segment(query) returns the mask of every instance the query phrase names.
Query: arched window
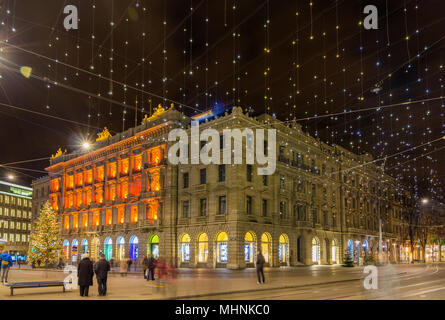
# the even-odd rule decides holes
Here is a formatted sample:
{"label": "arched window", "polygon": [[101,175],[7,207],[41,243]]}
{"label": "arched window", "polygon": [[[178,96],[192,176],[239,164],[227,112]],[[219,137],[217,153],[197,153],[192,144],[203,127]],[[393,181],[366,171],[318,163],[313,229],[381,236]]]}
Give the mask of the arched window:
{"label": "arched window", "polygon": [[181,262],[187,263],[190,262],[190,245],[191,239],[189,235],[188,234],[184,234],[180,239],[180,252]]}
{"label": "arched window", "polygon": [[312,262],[315,264],[320,264],[320,242],[318,238],[316,237],[315,236],[312,240]]}
{"label": "arched window", "polygon": [[271,254],[271,238],[270,234],[266,232],[267,233],[263,233],[261,237],[261,251],[264,257],[266,263],[269,263],[269,259]]}
{"label": "arched window", "polygon": [[88,243],[87,239],[82,239],[81,243],[82,247],[82,252],[83,254],[88,252]]}
{"label": "arched window", "polygon": [[207,262],[208,254],[208,237],[206,233],[202,233],[198,238],[198,261],[199,263],[203,263]]}
{"label": "arched window", "polygon": [[279,259],[280,263],[285,264],[289,263],[288,262],[288,258],[289,254],[288,250],[289,246],[289,239],[287,235],[285,234],[281,234],[279,240]]}
{"label": "arched window", "polygon": [[368,241],[366,240],[364,240],[362,246],[366,256],[367,252],[368,254],[369,244],[368,246]]}
{"label": "arched window", "polygon": [[350,239],[348,241],[348,251],[351,258],[352,260],[354,256],[354,252],[353,241],[354,240]]}
{"label": "arched window", "polygon": [[247,232],[245,236],[245,245],[244,250],[245,262],[253,264],[255,260],[255,236],[253,232]]}
{"label": "arched window", "polygon": [[221,231],[218,235],[216,240],[217,240],[216,244],[217,252],[216,251],[217,257],[217,262],[220,263],[227,263],[228,261],[228,237],[227,233]]}
{"label": "arched window", "polygon": [[104,242],[104,253],[106,257],[107,260],[110,260],[112,257],[112,242],[111,238],[107,237]]}
{"label": "arched window", "polygon": [[68,260],[69,258],[69,240],[64,240],[63,243],[62,256],[66,259]]}
{"label": "arched window", "polygon": [[138,253],[138,245],[139,241],[137,236],[133,236],[130,238],[129,245],[129,256],[133,261],[137,260],[139,256]]}
{"label": "arched window", "polygon": [[74,239],[72,242],[71,249],[71,253],[72,259],[73,261],[77,261],[78,253],[78,246],[79,244],[77,239]]}
{"label": "arched window", "polygon": [[118,236],[116,243],[117,255],[117,259],[119,260],[123,260],[125,257],[125,241],[124,237],[120,236],[119,238]]}
{"label": "arched window", "polygon": [[335,264],[339,263],[338,254],[338,245],[336,239],[333,239],[331,243],[331,255],[332,263]]}
{"label": "arched window", "polygon": [[159,256],[159,243],[160,241],[158,236],[156,235],[151,235],[153,236],[149,237],[148,243],[147,250],[148,255],[152,255],[154,258],[158,258]]}

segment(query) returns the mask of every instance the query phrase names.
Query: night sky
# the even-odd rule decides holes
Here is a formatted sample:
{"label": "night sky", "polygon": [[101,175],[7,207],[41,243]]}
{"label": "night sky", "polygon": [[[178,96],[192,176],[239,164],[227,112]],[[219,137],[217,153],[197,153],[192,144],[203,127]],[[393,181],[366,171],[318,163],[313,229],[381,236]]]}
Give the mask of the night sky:
{"label": "night sky", "polygon": [[[0,168],[0,180],[12,172],[16,177],[14,182],[29,184],[33,178],[44,176],[43,169],[49,165],[48,159],[22,163],[29,160],[47,158],[59,148],[75,150],[85,138],[94,141],[99,128],[107,126],[113,134],[135,126],[135,105],[138,100],[138,125],[148,111],[161,103],[168,107],[173,101],[177,109],[189,115],[211,108],[215,103],[228,107],[238,105],[256,115],[267,112],[284,121],[298,121],[304,129],[324,142],[339,144],[357,153],[369,152],[382,165],[417,194],[442,200],[444,173],[445,140],[441,139],[445,132],[443,90],[445,67],[445,3],[441,0],[389,0],[385,1],[331,0],[298,1],[222,0],[118,0],[47,0],[31,1],[3,0],[0,13],[0,131],[0,163],[9,167]],[[66,31],[63,26],[63,7],[70,3],[79,8],[79,29]],[[378,30],[365,30],[360,22],[364,20],[363,8],[370,4],[377,6],[379,15]],[[32,76],[28,79],[19,73],[20,66],[32,67]]]}

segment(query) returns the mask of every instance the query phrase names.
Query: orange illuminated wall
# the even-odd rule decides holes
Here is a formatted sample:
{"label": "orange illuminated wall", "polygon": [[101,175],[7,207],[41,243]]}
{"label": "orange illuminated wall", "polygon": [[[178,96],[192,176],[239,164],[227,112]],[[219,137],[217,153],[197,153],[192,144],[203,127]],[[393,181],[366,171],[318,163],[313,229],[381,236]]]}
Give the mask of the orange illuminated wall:
{"label": "orange illuminated wall", "polygon": [[141,192],[141,177],[139,176],[133,178],[132,189],[132,194],[135,196],[139,196]]}
{"label": "orange illuminated wall", "polygon": [[152,220],[157,220],[158,218],[157,214],[159,205],[158,201],[152,201],[154,202],[150,202],[150,203],[146,208],[146,215],[147,219]]}
{"label": "orange illuminated wall", "polygon": [[92,170],[91,168],[89,171],[88,169],[85,173],[85,183],[87,184],[91,184],[93,179]]}
{"label": "orange illuminated wall", "polygon": [[88,214],[83,214],[82,217],[82,224],[83,228],[87,228],[88,226]]}
{"label": "orange illuminated wall", "polygon": [[77,207],[80,207],[82,204],[82,191],[80,190],[76,192],[76,197],[75,202]]}
{"label": "orange illuminated wall", "polygon": [[160,182],[160,175],[159,171],[154,171],[156,172],[152,172],[151,176],[150,187],[149,189],[152,191],[158,191],[161,189]]}
{"label": "orange illuminated wall", "polygon": [[128,174],[129,168],[129,158],[124,159],[120,160],[120,173],[121,175],[125,175]]}
{"label": "orange illuminated wall", "polygon": [[68,189],[72,189],[74,186],[74,175],[67,175],[66,178],[66,188]]}
{"label": "orange illuminated wall", "polygon": [[142,165],[142,154],[137,155],[133,156],[133,170],[138,172],[141,171]]}
{"label": "orange illuminated wall", "polygon": [[80,173],[76,173],[76,177],[75,178],[76,182],[76,186],[82,186],[83,184],[83,176],[82,172],[78,172]]}
{"label": "orange illuminated wall", "polygon": [[108,186],[108,191],[107,200],[110,201],[114,201],[116,196],[116,187],[115,183],[110,183]]}
{"label": "orange illuminated wall", "polygon": [[99,216],[99,211],[94,211],[93,216],[93,220],[92,222],[93,226],[99,226],[99,220],[100,214]]}
{"label": "orange illuminated wall", "polygon": [[133,223],[138,221],[138,209],[136,205],[135,205],[131,207],[131,212],[130,221],[133,222]]}
{"label": "orange illuminated wall", "polygon": [[78,218],[78,214],[73,214],[73,229],[77,229],[78,227],[78,221],[79,223]]}
{"label": "orange illuminated wall", "polygon": [[112,223],[112,209],[107,209],[106,212],[106,225],[111,225]]}
{"label": "orange illuminated wall", "polygon": [[127,181],[123,181],[118,184],[118,197],[121,199],[126,199],[128,195],[128,183]]}
{"label": "orange illuminated wall", "polygon": [[60,188],[59,179],[54,179],[52,180],[51,181],[51,191],[54,192],[58,192]]}
{"label": "orange illuminated wall", "polygon": [[90,206],[89,205],[91,204],[92,200],[92,191],[93,190],[89,189],[85,192],[86,196],[84,197],[86,197],[85,201],[86,205]]}
{"label": "orange illuminated wall", "polygon": [[64,228],[65,230],[69,230],[69,216],[65,216],[64,219]]}
{"label": "orange illuminated wall", "polygon": [[116,162],[110,162],[108,165],[108,177],[112,179],[116,177],[116,172],[117,172],[116,167],[116,165],[117,167]]}
{"label": "orange illuminated wall", "polygon": [[52,209],[54,210],[58,210],[58,196],[56,194],[52,194],[51,196],[50,194],[50,198]]}
{"label": "orange illuminated wall", "polygon": [[96,167],[96,181],[98,182],[102,182],[104,179],[104,166],[98,166],[100,167]]}
{"label": "orange illuminated wall", "polygon": [[70,208],[73,207],[73,201],[74,201],[73,197],[73,193],[71,193],[67,195],[66,200],[66,208]]}
{"label": "orange illuminated wall", "polygon": [[103,192],[102,188],[96,188],[95,197],[95,202],[98,203],[103,203]]}
{"label": "orange illuminated wall", "polygon": [[123,224],[124,222],[124,207],[119,207],[118,210],[118,224]]}

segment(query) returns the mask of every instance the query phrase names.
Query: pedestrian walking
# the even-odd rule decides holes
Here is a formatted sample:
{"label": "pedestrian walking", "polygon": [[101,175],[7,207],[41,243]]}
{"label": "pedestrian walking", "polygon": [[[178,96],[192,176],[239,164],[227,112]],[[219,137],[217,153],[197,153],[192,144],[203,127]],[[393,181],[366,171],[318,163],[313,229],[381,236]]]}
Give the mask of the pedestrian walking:
{"label": "pedestrian walking", "polygon": [[11,256],[8,252],[7,250],[4,250],[2,254],[0,255],[1,263],[1,271],[2,269],[1,279],[2,283],[7,283],[8,281],[8,276],[10,267],[13,265],[12,257]]}
{"label": "pedestrian walking", "polygon": [[133,262],[131,258],[129,258],[127,259],[128,271],[130,271],[131,266]]}
{"label": "pedestrian walking", "polygon": [[155,279],[154,275],[155,273],[156,263],[156,259],[151,255],[150,255],[147,261],[148,273],[147,281],[152,280],[154,281]]}
{"label": "pedestrian walking", "polygon": [[120,262],[120,271],[121,277],[127,276],[128,269],[128,265],[126,259],[122,259]]}
{"label": "pedestrian walking", "polygon": [[148,267],[148,260],[147,256],[144,256],[143,260],[142,261],[142,267],[143,271],[144,279],[147,279],[148,277],[147,273]]}
{"label": "pedestrian walking", "polygon": [[[257,256],[256,267],[257,275],[258,279],[257,284],[261,284],[261,279],[262,277],[262,283],[265,283],[264,270],[263,270],[265,262],[265,259],[261,252],[262,251],[260,251]],[[261,275],[261,278],[260,277]]]}
{"label": "pedestrian walking", "polygon": [[100,258],[98,262],[94,265],[94,270],[95,272],[98,285],[98,290],[99,296],[105,296],[107,291],[107,279],[108,273],[111,269],[110,264],[105,258],[105,254],[100,254]]}
{"label": "pedestrian walking", "polygon": [[93,264],[89,258],[89,254],[84,254],[82,258],[82,259],[78,265],[78,284],[80,287],[80,296],[83,296],[88,297],[89,290],[89,286],[93,285],[93,279],[94,273],[93,268]]}

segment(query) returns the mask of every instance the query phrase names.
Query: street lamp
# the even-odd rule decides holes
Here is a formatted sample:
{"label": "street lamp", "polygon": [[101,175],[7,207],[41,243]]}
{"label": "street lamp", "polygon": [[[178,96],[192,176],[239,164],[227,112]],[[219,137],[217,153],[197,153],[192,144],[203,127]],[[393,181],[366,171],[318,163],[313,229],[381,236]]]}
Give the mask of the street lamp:
{"label": "street lamp", "polygon": [[425,205],[429,203],[429,199],[428,198],[424,198],[420,201],[423,202],[421,203]]}
{"label": "street lamp", "polygon": [[7,178],[10,180],[14,180],[14,176],[12,174],[8,174]]}

